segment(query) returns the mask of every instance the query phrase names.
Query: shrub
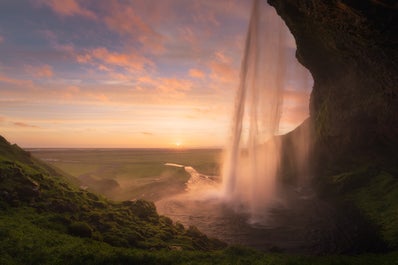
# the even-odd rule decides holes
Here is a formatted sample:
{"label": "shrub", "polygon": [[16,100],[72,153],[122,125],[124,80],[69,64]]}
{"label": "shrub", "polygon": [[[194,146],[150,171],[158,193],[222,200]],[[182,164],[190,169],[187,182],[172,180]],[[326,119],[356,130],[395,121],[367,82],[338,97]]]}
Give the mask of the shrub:
{"label": "shrub", "polygon": [[82,222],[75,222],[70,225],[68,230],[71,235],[82,237],[86,237],[90,238],[92,235],[93,231],[91,227],[86,223]]}

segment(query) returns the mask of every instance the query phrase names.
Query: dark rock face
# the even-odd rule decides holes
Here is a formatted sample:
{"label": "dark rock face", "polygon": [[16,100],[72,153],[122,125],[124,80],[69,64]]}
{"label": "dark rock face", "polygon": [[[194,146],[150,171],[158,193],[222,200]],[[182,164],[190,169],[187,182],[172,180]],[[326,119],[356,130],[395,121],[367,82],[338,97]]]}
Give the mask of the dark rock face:
{"label": "dark rock face", "polygon": [[310,105],[310,113],[315,135],[317,156],[325,158],[331,161],[343,155],[353,155],[366,152],[374,152],[376,146],[382,149],[396,150],[398,145],[398,25],[397,17],[398,9],[397,1],[369,0],[358,1],[346,0],[333,0],[329,1],[317,0],[268,0],[285,22],[296,39],[297,47],[297,59],[313,73],[314,85]]}

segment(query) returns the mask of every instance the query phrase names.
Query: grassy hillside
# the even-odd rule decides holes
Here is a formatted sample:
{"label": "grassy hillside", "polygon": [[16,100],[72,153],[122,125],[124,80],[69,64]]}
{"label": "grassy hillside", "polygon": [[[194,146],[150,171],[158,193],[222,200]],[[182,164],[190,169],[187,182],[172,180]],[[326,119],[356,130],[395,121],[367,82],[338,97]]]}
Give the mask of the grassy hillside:
{"label": "grassy hillside", "polygon": [[181,225],[173,223],[169,218],[158,215],[153,203],[141,200],[116,203],[76,187],[71,179],[33,158],[26,152],[15,145],[10,145],[4,138],[0,138],[0,264],[171,264],[324,264],[398,264],[398,252],[384,255],[365,255],[353,257],[343,256],[331,256],[317,257],[267,253],[263,253],[242,247],[226,247],[222,242],[208,238],[194,227],[185,228]]}
{"label": "grassy hillside", "polygon": [[157,214],[154,204],[145,200],[127,201],[116,203],[102,197],[76,187],[66,178],[39,161],[31,157],[28,153],[16,146],[11,146],[3,137],[0,141],[0,205],[3,214],[14,215],[20,213],[31,212],[29,219],[40,227],[85,238],[108,243],[114,246],[133,247],[145,249],[179,248],[184,249],[198,249],[207,250],[220,248],[225,245],[217,240],[209,239],[194,227],[186,229],[180,224],[175,224],[168,218]]}

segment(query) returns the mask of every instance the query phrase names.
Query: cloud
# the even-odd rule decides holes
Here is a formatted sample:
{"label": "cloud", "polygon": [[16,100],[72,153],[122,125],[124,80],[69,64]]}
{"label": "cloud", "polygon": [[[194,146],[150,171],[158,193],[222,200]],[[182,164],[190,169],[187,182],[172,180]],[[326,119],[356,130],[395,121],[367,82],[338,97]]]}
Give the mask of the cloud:
{"label": "cloud", "polygon": [[78,55],[76,57],[77,62],[84,64],[89,63],[95,64],[99,70],[108,72],[112,71],[111,67],[120,67],[130,72],[140,72],[144,70],[148,67],[153,67],[154,63],[150,60],[136,52],[125,53],[117,52],[113,52],[104,47],[100,47],[87,51],[86,53]]}
{"label": "cloud", "polygon": [[237,70],[233,68],[230,64],[218,62],[217,61],[213,61],[209,63],[209,67],[211,71],[210,77],[214,80],[217,81],[225,83],[229,83],[234,82],[237,78]]}
{"label": "cloud", "polygon": [[208,64],[209,67],[211,71],[210,77],[215,81],[226,83],[237,82],[238,71],[239,70],[234,67],[232,58],[228,57],[223,51],[216,51],[214,54],[214,58]]}
{"label": "cloud", "polygon": [[121,35],[126,35],[139,41],[144,49],[148,49],[154,53],[161,53],[164,51],[163,40],[163,36],[157,32],[147,23],[141,18],[129,2],[123,3],[119,1],[106,1],[104,7],[106,11],[104,22],[109,29],[118,33]]}
{"label": "cloud", "polygon": [[159,93],[158,96],[160,95],[172,97],[184,97],[186,93],[192,89],[193,83],[189,80],[174,78],[165,78],[163,77],[159,78],[155,78],[148,76],[144,76],[137,79],[140,90],[153,90]]}
{"label": "cloud", "polygon": [[78,0],[61,0],[63,1],[55,0],[37,0],[37,3],[41,5],[45,5],[51,8],[53,11],[61,16],[74,16],[76,15],[84,17],[91,19],[95,19],[97,18],[95,13],[81,6]]}
{"label": "cloud", "polygon": [[218,62],[225,64],[231,64],[232,60],[232,59],[227,56],[226,56],[224,51],[216,51],[214,54],[215,57]]}
{"label": "cloud", "polygon": [[188,26],[184,26],[184,27],[179,28],[180,38],[181,39],[187,42],[192,45],[194,45],[196,46],[198,42],[196,35],[192,29],[192,28]]}
{"label": "cloud", "polygon": [[0,35],[0,44],[4,42],[4,37]]}
{"label": "cloud", "polygon": [[152,136],[153,134],[154,133],[148,132],[141,132],[142,135]]}
{"label": "cloud", "polygon": [[210,24],[212,27],[216,27],[220,26],[220,23],[216,17],[215,10],[211,8],[203,8],[203,4],[199,2],[195,2],[194,4],[195,6],[196,12],[193,16],[195,22],[203,24],[204,23]]}
{"label": "cloud", "polygon": [[25,67],[27,72],[35,77],[42,78],[49,78],[53,76],[53,69],[51,65],[33,66],[29,65]]}
{"label": "cloud", "polygon": [[195,78],[202,79],[206,77],[204,76],[206,76],[204,72],[198,69],[193,68],[189,70],[189,76]]}
{"label": "cloud", "polygon": [[17,127],[30,128],[39,128],[38,126],[29,124],[22,122],[13,122],[12,124]]}
{"label": "cloud", "polygon": [[33,86],[33,82],[30,80],[17,79],[13,78],[0,74],[0,82],[6,83],[19,86],[31,87]]}
{"label": "cloud", "polygon": [[59,92],[61,97],[68,100],[73,99],[80,93],[80,88],[76,86],[69,86]]}

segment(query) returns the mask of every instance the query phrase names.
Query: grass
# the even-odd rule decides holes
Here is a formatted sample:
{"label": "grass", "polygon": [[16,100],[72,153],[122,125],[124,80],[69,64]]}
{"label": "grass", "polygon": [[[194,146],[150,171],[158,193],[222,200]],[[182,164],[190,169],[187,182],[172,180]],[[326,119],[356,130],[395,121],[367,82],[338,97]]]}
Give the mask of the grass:
{"label": "grass", "polygon": [[[42,149],[38,150],[32,150],[32,154],[68,174],[81,179],[82,183],[86,185],[94,191],[116,200],[143,199],[155,201],[171,194],[182,192],[189,177],[183,168],[172,167],[164,165],[166,163],[173,163],[192,166],[200,172],[207,175],[219,175],[220,169],[221,150],[215,149],[201,149],[195,150],[173,149],[62,149]],[[119,187],[112,190],[105,184],[106,188],[104,188],[100,181],[110,179],[117,181]],[[82,176],[90,176],[93,181],[87,183]]]}
{"label": "grass", "polygon": [[327,178],[327,183],[324,188],[332,191],[331,197],[348,202],[354,205],[365,217],[371,221],[379,231],[381,237],[387,244],[390,249],[398,249],[398,180],[394,170],[386,170],[387,167],[381,167],[372,163],[365,165],[360,165],[348,171],[336,175],[332,175]]}
{"label": "grass", "polygon": [[[382,254],[365,254],[354,256],[314,256],[259,252],[248,248],[237,246],[224,247],[223,243],[208,238],[194,227],[185,228],[181,225],[173,223],[171,219],[158,215],[152,203],[142,200],[131,202],[113,202],[93,193],[80,189],[73,185],[73,181],[30,155],[16,146],[9,145],[5,140],[0,138],[0,264],[52,264],[232,264],[302,265],[307,264],[321,265],[350,264],[382,264],[398,265],[398,251]],[[330,183],[337,192],[337,196],[341,196],[356,203],[374,222],[380,225],[387,241],[394,242],[396,234],[397,185],[394,175],[388,172],[366,167],[330,177]],[[171,162],[182,163],[181,160]]]}
{"label": "grass", "polygon": [[398,248],[398,182],[395,177],[387,172],[382,171],[374,176],[362,187],[354,190],[349,196],[350,199],[354,201],[359,208],[379,227],[384,240],[389,243],[391,248]]}
{"label": "grass", "polygon": [[323,265],[352,264],[365,265],[369,264],[391,265],[398,264],[398,253],[392,253],[381,255],[372,254],[357,256],[321,256],[323,257],[283,254],[263,253],[246,248],[237,246],[230,247],[224,250],[214,251],[200,251],[160,250],[156,251],[112,246],[104,242],[97,241],[87,238],[76,237],[59,231],[46,228],[38,224],[34,212],[22,209],[13,209],[4,214],[0,214],[0,264],[44,264],[56,265],[61,264],[157,264],[226,264],[230,265],[237,264],[299,265],[316,264]]}
{"label": "grass", "polygon": [[208,238],[202,233],[191,234],[189,229],[185,229],[174,223],[167,217],[159,216],[153,203],[142,200],[118,202],[114,202],[85,190],[80,189],[67,181],[65,177],[47,169],[46,165],[32,157],[24,151],[10,145],[3,139],[0,143],[3,156],[0,160],[0,210],[2,215],[15,215],[17,220],[26,217],[25,212],[30,214],[28,219],[42,228],[87,238],[100,242],[106,242],[111,245],[115,246],[132,247],[144,249],[160,249],[178,245],[181,249],[217,249],[226,245],[221,242]]}

